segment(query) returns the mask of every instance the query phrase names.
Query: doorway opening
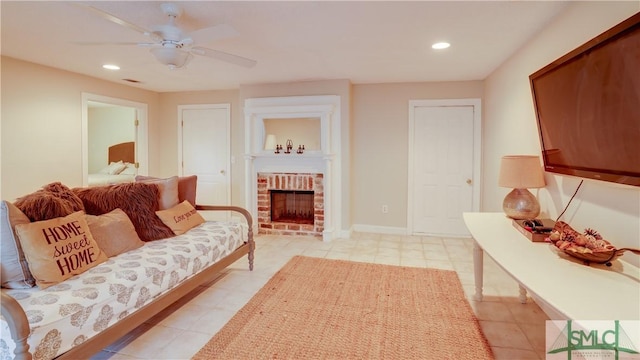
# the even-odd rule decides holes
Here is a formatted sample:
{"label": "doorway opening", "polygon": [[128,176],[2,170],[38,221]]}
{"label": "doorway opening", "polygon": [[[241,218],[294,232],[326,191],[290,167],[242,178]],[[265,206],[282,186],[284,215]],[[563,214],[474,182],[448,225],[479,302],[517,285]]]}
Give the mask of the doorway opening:
{"label": "doorway opening", "polygon": [[[103,152],[107,154],[107,147],[105,141],[111,145],[124,142],[124,139],[113,138],[109,138],[110,135],[116,136],[120,130],[108,129],[112,125],[115,127],[122,126],[121,122],[113,121],[113,123],[107,120],[102,121],[102,127],[91,131],[90,120],[90,114],[96,113],[96,109],[101,109],[98,111],[107,115],[110,111],[131,113],[134,118],[131,125],[133,133],[133,141],[135,144],[135,161],[137,168],[136,173],[140,175],[148,175],[148,132],[147,121],[148,105],[143,103],[88,93],[82,93],[82,152],[83,186],[88,186],[89,182],[89,174],[101,165],[94,165],[91,154],[96,152],[96,146],[104,147]],[[106,161],[102,155],[99,154],[101,161]],[[95,134],[99,134],[99,139],[97,139]],[[107,119],[110,115],[105,116]]]}

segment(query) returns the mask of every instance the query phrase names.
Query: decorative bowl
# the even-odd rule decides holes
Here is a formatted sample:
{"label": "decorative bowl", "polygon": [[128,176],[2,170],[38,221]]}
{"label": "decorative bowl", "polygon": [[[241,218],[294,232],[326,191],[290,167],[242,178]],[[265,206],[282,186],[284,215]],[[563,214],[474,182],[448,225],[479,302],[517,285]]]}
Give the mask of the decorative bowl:
{"label": "decorative bowl", "polygon": [[590,229],[586,229],[584,234],[580,234],[563,221],[557,221],[549,237],[550,241],[559,249],[565,253],[571,256],[584,261],[587,266],[591,263],[605,264],[610,267],[612,262],[626,251],[630,251],[640,255],[640,249],[622,248],[618,249],[609,242],[601,237],[595,230]]}

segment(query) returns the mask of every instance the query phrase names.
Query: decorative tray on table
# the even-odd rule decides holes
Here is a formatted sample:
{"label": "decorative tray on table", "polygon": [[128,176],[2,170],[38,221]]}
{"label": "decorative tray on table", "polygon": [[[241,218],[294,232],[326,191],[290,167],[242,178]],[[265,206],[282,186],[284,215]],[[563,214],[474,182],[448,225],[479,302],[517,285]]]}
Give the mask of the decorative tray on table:
{"label": "decorative tray on table", "polygon": [[640,249],[624,248],[618,249],[605,239],[596,231],[592,229],[587,228],[583,234],[579,233],[566,223],[562,221],[557,221],[554,228],[549,236],[549,240],[559,249],[571,256],[584,261],[587,265],[591,263],[605,264],[610,267],[612,262],[626,251],[630,251],[636,254],[640,255]]}

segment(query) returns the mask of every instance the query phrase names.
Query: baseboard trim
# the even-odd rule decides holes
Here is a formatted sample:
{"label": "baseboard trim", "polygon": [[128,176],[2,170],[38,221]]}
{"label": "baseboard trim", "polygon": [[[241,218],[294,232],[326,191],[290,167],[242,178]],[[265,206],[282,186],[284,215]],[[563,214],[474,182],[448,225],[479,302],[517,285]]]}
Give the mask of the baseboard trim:
{"label": "baseboard trim", "polygon": [[355,224],[351,226],[351,231],[355,232],[376,233],[384,234],[403,235],[408,235],[408,231],[406,228],[396,227],[391,227],[371,225],[361,224]]}

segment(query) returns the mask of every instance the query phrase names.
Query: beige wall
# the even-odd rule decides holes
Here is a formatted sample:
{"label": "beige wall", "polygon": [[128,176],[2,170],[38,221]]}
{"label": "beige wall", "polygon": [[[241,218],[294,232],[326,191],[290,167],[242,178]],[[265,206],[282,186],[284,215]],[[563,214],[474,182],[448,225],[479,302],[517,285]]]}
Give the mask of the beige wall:
{"label": "beige wall", "polygon": [[[507,154],[541,154],[531,94],[528,79],[529,75],[640,10],[640,2],[574,2],[540,33],[489,77],[485,81],[483,157],[483,211],[501,211],[502,200],[510,189],[498,188],[497,181],[500,157]],[[599,230],[607,239],[619,247],[640,247],[640,189],[636,187],[620,186],[598,181],[585,180],[583,186],[563,218],[579,231],[589,227]],[[560,214],[578,185],[581,179],[565,176],[557,176],[546,172],[547,187],[539,191],[543,213],[553,218]],[[638,263],[638,256],[630,254],[624,258]]]}
{"label": "beige wall", "polygon": [[160,159],[157,155],[159,146],[158,109],[159,97],[156,93],[51,68],[2,56],[1,63],[1,163],[1,177],[0,194],[3,199],[11,200],[33,191],[50,182],[59,181],[71,187],[82,186],[82,134],[81,127],[82,105],[81,93],[85,92],[149,104],[149,170],[154,171],[160,163]]}
{"label": "beige wall", "polygon": [[[407,225],[408,187],[408,146],[409,100],[441,99],[482,98],[482,81],[477,81],[465,82],[419,83],[353,85],[353,115],[351,140],[352,144],[352,193],[351,202],[353,207],[352,216],[353,224],[380,227],[388,227],[390,232],[405,230]],[[384,215],[381,211],[382,205],[388,205],[389,212]]]}

